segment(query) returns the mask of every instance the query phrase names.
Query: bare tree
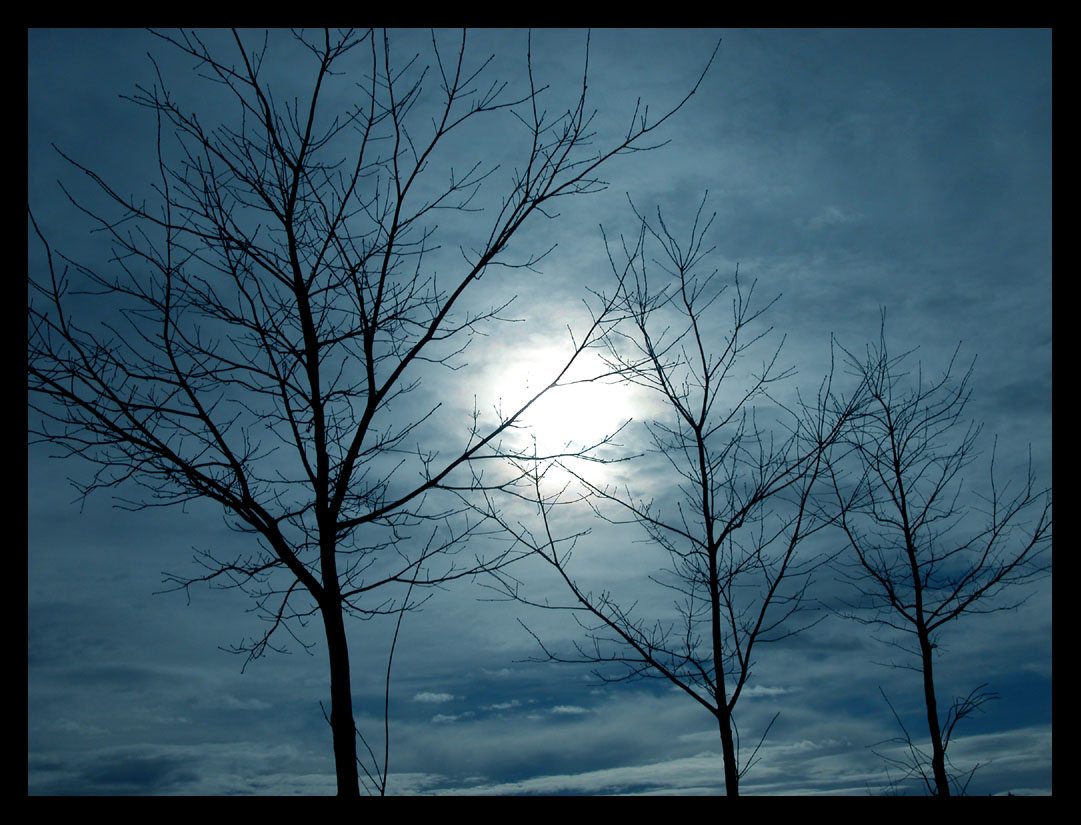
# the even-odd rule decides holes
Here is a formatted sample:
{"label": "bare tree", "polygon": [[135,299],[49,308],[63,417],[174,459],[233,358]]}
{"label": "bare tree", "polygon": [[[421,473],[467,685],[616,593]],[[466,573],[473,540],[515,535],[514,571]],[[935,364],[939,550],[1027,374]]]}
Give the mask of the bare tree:
{"label": "bare tree", "polygon": [[988,490],[980,495],[962,473],[978,456],[977,445],[981,427],[965,419],[972,365],[957,378],[956,351],[940,378],[928,380],[918,364],[912,373],[906,364],[912,352],[889,356],[884,328],[877,344],[868,346],[862,358],[846,352],[849,366],[864,384],[866,404],[846,436],[845,458],[830,460],[840,519],[851,553],[840,558],[840,568],[857,591],[851,618],[888,630],[888,641],[916,660],[916,665],[901,664],[921,673],[931,753],[928,757],[901,725],[906,754],[900,761],[909,776],[919,775],[930,792],[944,797],[965,789],[967,774],[953,773],[946,753],[957,723],[995,697],[983,684],[955,700],[943,718],[939,712],[933,671],[940,632],[964,615],[1016,608],[1021,601],[1003,597],[1006,591],[1045,575],[1050,569],[1049,553],[1052,536],[1051,491],[1038,488],[1029,460],[1028,476],[1019,487],[997,481],[992,449]]}
{"label": "bare tree", "polygon": [[[556,538],[551,517],[554,509],[569,502],[565,487],[546,491],[545,468],[536,463],[521,468],[534,484],[531,499],[539,506],[540,529],[504,522],[523,544],[554,568],[574,598],[569,605],[539,604],[573,611],[588,637],[571,656],[554,652],[537,639],[549,661],[592,663],[602,667],[594,672],[604,682],[650,676],[669,680],[715,717],[721,742],[727,795],[738,795],[740,779],[754,763],[758,747],[749,756],[741,755],[734,709],[753,672],[760,645],[790,637],[818,621],[795,615],[805,608],[812,572],[827,559],[821,553],[807,552],[803,543],[830,522],[815,499],[825,468],[824,453],[837,440],[856,403],[835,397],[829,376],[821,384],[815,402],[785,404],[770,394],[792,372],[777,367],[782,344],[765,341],[771,331],[759,323],[777,299],[758,304],[737,274],[724,284],[716,271],[702,271],[711,250],[704,245],[713,218],[703,218],[704,198],[685,244],[679,241],[658,212],[654,223],[642,217],[636,242],[623,244],[619,263],[610,248],[609,256],[618,284],[618,311],[627,322],[610,330],[603,340],[611,370],[658,395],[668,415],[646,424],[653,451],[667,462],[671,476],[648,475],[641,488],[673,490],[672,494],[645,501],[641,490],[607,488],[577,473],[597,514],[607,522],[636,524],[662,557],[648,578],[675,594],[675,619],[648,620],[608,590],[592,591],[575,579],[571,551],[582,534]],[[537,604],[507,571],[495,571],[503,590],[521,601]],[[765,360],[749,367],[748,360],[764,346]],[[615,676],[606,665],[624,666]]]}
{"label": "bare tree", "polygon": [[[431,367],[464,367],[461,355],[478,328],[502,318],[508,304],[476,284],[507,266],[535,266],[543,254],[508,259],[508,245],[528,220],[550,216],[557,200],[604,189],[597,170],[616,155],[655,147],[645,142],[697,89],[655,120],[636,109],[623,136],[597,148],[583,73],[579,96],[559,118],[547,115],[526,51],[527,90],[512,98],[505,84],[485,79],[489,60],[471,61],[463,34],[450,56],[433,33],[430,62],[397,61],[387,33],[326,30],[315,36],[295,31],[295,42],[310,59],[305,98],[270,88],[271,39],[254,46],[234,31],[231,57],[209,47],[198,33],[158,36],[190,59],[209,90],[232,100],[234,119],[219,126],[181,106],[161,76],[129,97],[158,119],[158,178],[149,201],[125,195],[85,165],[63,155],[95,185],[111,207],[78,206],[112,242],[112,260],[105,266],[84,265],[53,251],[32,213],[29,218],[48,256],[29,273],[28,368],[32,436],[98,467],[81,492],[117,487],[123,505],[134,509],[206,499],[219,503],[237,530],[253,535],[250,554],[229,559],[204,555],[205,575],[169,578],[176,588],[207,581],[251,592],[269,623],[264,634],[238,646],[252,658],[272,649],[294,620],[318,615],[324,628],[330,669],[330,713],[338,793],[359,794],[358,763],[379,793],[386,791],[386,761],[358,762],[346,618],[397,615],[415,605],[415,590],[507,563],[507,553],[460,562],[453,556],[484,524],[440,491],[473,484],[467,465],[504,454],[498,441],[542,391],[486,428],[479,414],[460,424],[444,420],[439,401],[410,403]],[[432,256],[439,247],[435,215],[473,212],[481,189],[499,178],[483,158],[446,157],[446,146],[469,126],[506,129],[507,143],[524,149],[493,209],[475,216],[480,240],[451,239],[462,255],[456,269]],[[580,352],[604,329],[600,319],[581,339]]]}

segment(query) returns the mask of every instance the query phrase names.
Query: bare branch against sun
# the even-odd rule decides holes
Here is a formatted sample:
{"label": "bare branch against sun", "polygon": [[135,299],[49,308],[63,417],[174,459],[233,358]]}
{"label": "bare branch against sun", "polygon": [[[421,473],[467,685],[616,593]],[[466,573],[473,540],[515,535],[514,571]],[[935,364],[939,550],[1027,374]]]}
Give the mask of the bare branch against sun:
{"label": "bare branch against sun", "polygon": [[[107,264],[70,260],[49,243],[50,228],[29,212],[43,255],[30,263],[28,308],[28,388],[32,397],[31,434],[96,469],[79,491],[113,490],[126,508],[173,505],[198,498],[218,502],[236,529],[251,535],[251,553],[236,557],[203,556],[204,575],[168,575],[167,585],[185,589],[200,581],[250,592],[268,623],[265,634],[236,646],[250,658],[276,647],[280,632],[317,615],[322,623],[330,662],[330,712],[338,792],[355,797],[360,763],[374,792],[385,793],[387,752],[358,761],[346,619],[397,616],[423,601],[414,594],[464,576],[500,571],[518,551],[462,552],[494,524],[456,497],[480,476],[469,468],[503,453],[499,439],[546,390],[542,387],[489,428],[448,420],[439,399],[415,405],[435,367],[462,368],[462,356],[475,332],[500,319],[510,300],[494,287],[501,267],[536,267],[545,251],[510,253],[511,240],[563,199],[603,190],[600,171],[611,158],[663,144],[657,132],[695,93],[705,71],[657,118],[636,109],[625,133],[606,142],[595,133],[585,70],[576,100],[548,102],[527,44],[522,90],[488,77],[491,59],[472,57],[464,32],[449,49],[445,33],[433,34],[428,57],[402,60],[386,31],[292,33],[308,64],[289,68],[287,91],[274,59],[289,49],[282,32],[257,39],[235,32],[227,48],[193,31],[158,35],[162,44],[192,59],[208,95],[232,110],[220,124],[173,95],[163,69],[128,97],[157,121],[157,177],[146,192],[129,196],[66,149],[72,170],[97,187],[100,202],[69,196],[111,244]],[[511,170],[459,153],[476,129],[504,129],[510,150],[518,152]],[[478,242],[443,236],[435,216],[468,216]],[[608,332],[606,306],[568,361]],[[462,254],[453,266],[437,255],[441,244]],[[484,212],[484,191],[503,186]],[[299,77],[306,77],[306,93],[294,99]]]}
{"label": "bare branch against sun", "polygon": [[[726,279],[708,264],[714,251],[706,242],[712,221],[703,198],[686,237],[677,234],[659,211],[652,220],[635,211],[639,230],[617,243],[606,237],[622,321],[604,336],[609,368],[659,397],[664,413],[644,424],[656,462],[624,474],[636,485],[617,489],[591,480],[589,473],[563,466],[577,478],[597,516],[609,525],[632,524],[644,535],[655,557],[647,563],[649,579],[675,596],[675,614],[647,617],[642,608],[624,602],[605,582],[580,578],[572,561],[572,550],[586,538],[582,532],[557,538],[556,509],[569,503],[567,486],[551,486],[542,463],[518,464],[531,485],[538,526],[501,521],[522,545],[553,569],[571,597],[563,604],[536,601],[510,570],[492,572],[502,594],[534,606],[572,611],[585,634],[572,653],[558,653],[538,638],[546,661],[592,663],[603,682],[649,677],[669,680],[714,717],[720,734],[726,793],[738,796],[740,778],[753,765],[759,748],[741,756],[734,712],[763,644],[791,637],[819,621],[806,611],[813,572],[829,558],[808,542],[834,519],[820,504],[827,456],[858,409],[859,393],[846,398],[834,388],[832,372],[823,379],[812,402],[782,392],[791,373],[781,365],[781,341],[771,339],[765,316],[777,299],[758,300],[755,287],[736,272]],[[665,491],[645,499],[644,490]]]}

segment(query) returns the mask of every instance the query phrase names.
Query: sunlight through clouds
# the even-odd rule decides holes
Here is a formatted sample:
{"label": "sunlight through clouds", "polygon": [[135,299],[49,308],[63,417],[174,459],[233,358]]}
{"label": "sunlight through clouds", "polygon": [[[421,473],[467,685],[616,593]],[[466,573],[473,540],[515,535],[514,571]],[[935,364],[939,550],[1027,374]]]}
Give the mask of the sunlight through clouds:
{"label": "sunlight through clouds", "polygon": [[[618,383],[608,374],[610,370],[595,351],[585,351],[561,378],[559,373],[566,365],[568,348],[542,344],[535,347],[502,349],[499,363],[492,368],[485,386],[490,412],[510,416],[539,393],[548,389],[522,416],[519,427],[509,439],[517,449],[531,452],[534,437],[539,455],[553,455],[590,449],[619,433],[615,440],[619,442],[623,434],[618,432],[634,419],[641,417],[647,402],[641,389]],[[556,386],[547,388],[558,379]]]}

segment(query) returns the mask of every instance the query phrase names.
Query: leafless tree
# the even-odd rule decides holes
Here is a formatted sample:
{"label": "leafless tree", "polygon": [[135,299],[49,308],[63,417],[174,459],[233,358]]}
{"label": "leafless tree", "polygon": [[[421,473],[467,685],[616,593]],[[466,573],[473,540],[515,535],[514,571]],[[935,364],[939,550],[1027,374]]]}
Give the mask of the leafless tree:
{"label": "leafless tree", "polygon": [[[131,509],[209,499],[220,504],[237,530],[253,535],[250,554],[233,558],[204,555],[205,575],[169,579],[178,588],[201,581],[238,587],[254,596],[268,623],[264,634],[238,646],[251,657],[261,656],[295,621],[318,615],[324,629],[330,668],[330,713],[338,793],[359,794],[358,763],[379,793],[386,791],[386,761],[358,762],[346,618],[402,614],[422,588],[507,563],[507,553],[461,561],[455,555],[484,524],[440,490],[475,484],[467,466],[505,454],[499,440],[544,389],[491,425],[441,419],[440,401],[411,402],[433,365],[458,370],[471,337],[508,308],[478,282],[498,278],[499,267],[534,267],[544,254],[508,257],[508,245],[527,221],[550,216],[559,199],[600,191],[599,168],[614,156],[654,148],[649,136],[697,90],[655,119],[636,109],[625,134],[602,147],[596,143],[584,71],[579,95],[560,117],[547,114],[527,50],[525,91],[513,98],[506,84],[486,79],[489,60],[472,61],[464,33],[448,56],[444,35],[432,35],[429,61],[396,59],[391,36],[376,31],[293,32],[306,56],[309,83],[302,99],[270,87],[275,36],[255,45],[235,31],[229,56],[192,32],[157,36],[191,60],[208,91],[233,101],[233,120],[211,127],[215,113],[194,114],[171,93],[156,62],[157,81],[129,97],[157,118],[158,177],[149,200],[126,195],[79,161],[63,155],[95,185],[110,207],[76,204],[111,242],[113,259],[103,267],[72,261],[53,250],[31,212],[30,221],[45,251],[29,274],[28,365],[32,437],[98,467],[81,492],[115,487]],[[479,123],[505,132],[508,145],[524,147],[493,210],[478,209],[481,188],[502,179],[485,159],[443,154],[464,130]],[[432,254],[440,247],[436,215],[473,213],[480,243],[451,237],[448,247],[462,249],[457,269]],[[601,318],[580,340],[579,351],[604,331]]]}
{"label": "leafless tree", "polygon": [[[778,367],[782,341],[773,345],[761,320],[777,299],[759,303],[737,272],[729,283],[704,266],[712,250],[704,242],[713,219],[703,218],[704,198],[686,241],[681,243],[658,212],[655,222],[641,217],[637,239],[608,254],[618,283],[618,310],[626,322],[610,330],[603,340],[611,370],[660,397],[667,416],[646,423],[653,451],[667,461],[669,474],[648,475],[639,491],[607,487],[576,473],[598,515],[607,522],[637,524],[659,556],[655,566],[641,574],[675,594],[676,619],[649,620],[608,590],[592,591],[575,579],[571,551],[582,534],[557,537],[551,518],[557,507],[567,503],[566,488],[546,489],[546,464],[521,465],[533,486],[531,499],[539,506],[540,528],[504,523],[521,542],[555,569],[573,597],[569,604],[539,604],[573,611],[589,639],[568,656],[551,650],[538,637],[547,661],[595,663],[598,678],[608,681],[647,677],[668,679],[715,717],[721,742],[727,795],[738,795],[740,779],[755,762],[758,747],[748,756],[740,753],[734,709],[753,672],[760,645],[790,637],[818,621],[804,614],[812,572],[827,559],[819,552],[808,552],[804,542],[830,522],[816,500],[825,469],[825,452],[838,439],[857,402],[837,397],[827,376],[813,403],[782,402],[773,392],[792,372]],[[502,590],[521,601],[538,604],[507,571],[495,571]],[[668,488],[673,494],[646,501],[641,492]],[[759,364],[749,363],[758,351],[766,356]]]}
{"label": "leafless tree", "polygon": [[848,364],[865,386],[865,405],[847,433],[845,458],[830,461],[839,518],[851,552],[839,559],[839,567],[859,594],[848,605],[851,618],[886,629],[888,642],[901,648],[917,665],[900,664],[921,673],[931,755],[915,744],[902,724],[906,776],[920,775],[930,793],[942,796],[963,790],[972,772],[952,772],[946,752],[957,723],[996,697],[982,685],[954,701],[944,718],[939,714],[933,670],[941,631],[964,615],[1010,609],[1020,604],[1016,598],[1003,598],[1006,592],[1049,573],[1052,532],[1052,491],[1038,488],[1030,463],[1026,480],[1019,486],[999,483],[992,449],[988,490],[980,495],[963,474],[976,458],[981,427],[965,418],[972,366],[958,375],[955,353],[940,378],[928,379],[918,364],[913,371],[908,365],[912,352],[892,357],[887,350],[884,319],[879,342],[868,346],[862,358],[846,352]]}

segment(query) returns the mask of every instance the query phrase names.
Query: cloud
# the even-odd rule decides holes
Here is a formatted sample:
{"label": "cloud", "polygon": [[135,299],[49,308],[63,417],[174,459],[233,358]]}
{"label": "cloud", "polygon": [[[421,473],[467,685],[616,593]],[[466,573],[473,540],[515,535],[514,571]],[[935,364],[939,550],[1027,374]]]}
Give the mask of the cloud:
{"label": "cloud", "polygon": [[830,205],[809,220],[808,225],[812,230],[818,230],[830,226],[841,225],[855,221],[857,217],[849,213],[835,205]]}
{"label": "cloud", "polygon": [[257,698],[250,698],[242,699],[230,694],[225,694],[217,697],[204,697],[197,700],[195,706],[200,708],[233,710],[264,711],[273,708],[272,704]]}
{"label": "cloud", "polygon": [[431,718],[431,722],[436,724],[443,723],[453,723],[463,719],[467,719],[475,716],[474,712],[469,711],[461,714],[437,714]]}
{"label": "cloud", "polygon": [[513,782],[488,784],[459,789],[441,789],[439,793],[503,794],[614,793],[655,793],[710,794],[718,792],[719,755],[704,753],[693,757],[630,767],[621,767],[571,774],[540,776]]}
{"label": "cloud", "polygon": [[448,693],[438,692],[421,691],[413,696],[413,701],[427,703],[443,703],[455,700],[454,695]]}
{"label": "cloud", "polygon": [[741,694],[744,697],[773,696],[783,695],[789,693],[796,692],[795,688],[782,687],[778,686],[753,685],[744,689]]}
{"label": "cloud", "polygon": [[521,702],[516,699],[506,702],[495,703],[490,705],[482,706],[482,710],[497,711],[507,710],[521,706]]}
{"label": "cloud", "polygon": [[551,713],[559,715],[577,715],[589,713],[587,709],[579,706],[571,705],[557,705],[551,709]]}
{"label": "cloud", "polygon": [[332,794],[335,789],[332,767],[321,753],[316,755],[290,746],[240,741],[220,744],[170,745],[147,744],[63,752],[60,757],[29,755],[30,774],[27,791],[33,795],[133,795],[156,794],[185,795],[263,794],[308,796]]}

